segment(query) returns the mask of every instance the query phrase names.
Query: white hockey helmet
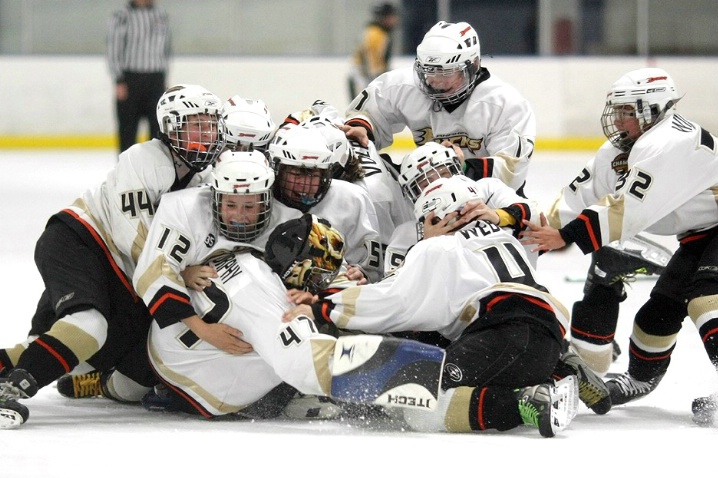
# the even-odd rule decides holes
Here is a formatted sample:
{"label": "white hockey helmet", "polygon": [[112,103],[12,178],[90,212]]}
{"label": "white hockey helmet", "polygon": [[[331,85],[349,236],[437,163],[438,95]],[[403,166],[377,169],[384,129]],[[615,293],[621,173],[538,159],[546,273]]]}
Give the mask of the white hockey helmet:
{"label": "white hockey helmet", "polygon": [[[304,212],[320,202],[328,192],[337,159],[334,154],[327,146],[327,142],[319,129],[296,125],[280,127],[269,147],[268,152],[277,177],[277,183],[275,187],[275,196],[284,204]],[[307,186],[310,181],[295,182],[297,175],[315,177],[319,179],[318,185]]]}
{"label": "white hockey helmet", "polygon": [[349,158],[349,142],[344,132],[329,118],[322,115],[315,115],[304,120],[298,125],[310,128],[316,128],[322,135],[325,139],[327,147],[334,155],[332,162],[343,170],[346,166]]}
{"label": "white hockey helmet", "polygon": [[439,178],[423,191],[415,203],[414,214],[418,221],[422,221],[431,212],[433,212],[439,221],[452,212],[459,211],[469,200],[482,200],[474,181],[462,175],[445,178]]}
{"label": "white hockey helmet", "polygon": [[618,129],[616,124],[620,118],[635,117],[638,121],[640,135],[664,117],[666,113],[673,110],[680,97],[673,80],[665,70],[658,68],[643,68],[626,73],[612,85],[608,92],[605,106],[601,119],[604,134],[614,146],[624,151],[629,151],[637,137],[629,137],[627,133]]}
{"label": "white hockey helmet", "polygon": [[[447,104],[458,104],[470,95],[476,84],[476,79],[480,66],[480,44],[478,34],[472,26],[465,22],[452,23],[440,21],[427,32],[417,48],[417,55],[414,67],[418,76],[420,89],[432,99]],[[442,77],[448,78],[457,74],[461,76],[461,83],[444,89],[439,85],[445,82],[438,80]]]}
{"label": "white hockey helmet", "polygon": [[165,91],[158,101],[156,110],[160,133],[160,138],[192,171],[200,171],[213,164],[225,146],[225,127],[221,115],[221,102],[218,97],[201,86],[185,84],[180,84],[171,87]]}
{"label": "white hockey helmet", "polygon": [[228,146],[234,149],[242,149],[247,150],[251,145],[254,150],[264,151],[276,132],[276,126],[266,105],[262,100],[242,98],[238,95],[234,95],[222,106],[222,116],[226,125]]}
{"label": "white hockey helmet", "polygon": [[398,178],[403,194],[414,203],[426,186],[441,177],[457,175],[463,175],[461,166],[455,151],[436,142],[429,142],[418,147],[403,158]]}
{"label": "white hockey helmet", "polygon": [[[212,205],[214,222],[220,233],[228,239],[238,242],[250,242],[256,238],[265,231],[269,224],[272,206],[272,188],[275,177],[274,173],[263,153],[256,151],[243,152],[227,150],[220,155],[211,172],[211,188],[213,192]],[[244,219],[243,223],[237,219],[227,220],[223,219],[222,210],[222,201],[228,201],[241,211],[238,219]],[[247,214],[243,214],[243,208],[247,209]]]}

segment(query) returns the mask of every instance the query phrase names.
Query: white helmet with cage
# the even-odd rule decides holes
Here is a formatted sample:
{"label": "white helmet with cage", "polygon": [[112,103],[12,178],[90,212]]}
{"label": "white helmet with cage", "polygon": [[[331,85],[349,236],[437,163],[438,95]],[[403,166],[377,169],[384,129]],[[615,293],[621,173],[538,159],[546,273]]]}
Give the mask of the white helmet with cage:
{"label": "white helmet with cage", "polygon": [[[478,34],[472,26],[465,22],[452,23],[440,21],[429,30],[417,48],[417,55],[414,67],[417,74],[422,91],[434,100],[446,104],[456,104],[461,102],[470,95],[475,86],[481,58],[480,45]],[[460,83],[453,81],[455,75],[460,76]]]}
{"label": "white helmet with cage", "polygon": [[192,171],[201,171],[213,164],[225,146],[225,127],[221,115],[221,100],[215,95],[199,85],[180,84],[171,87],[165,91],[158,101],[156,110],[160,133],[160,138]]}
{"label": "white helmet with cage", "polygon": [[240,149],[248,150],[251,145],[254,150],[264,151],[276,132],[276,126],[266,105],[262,100],[242,98],[238,95],[234,95],[222,106],[222,116],[227,128],[227,140],[228,146],[235,150]]}
{"label": "white helmet with cage", "polygon": [[[678,91],[672,78],[665,70],[658,68],[643,68],[626,73],[612,85],[607,94],[606,104],[601,119],[604,134],[614,146],[626,152],[630,149],[640,135],[664,117],[666,113],[673,111],[676,104],[680,98]],[[619,128],[627,118],[635,118],[638,122],[638,131],[635,135]]]}
{"label": "white helmet with cage", "polygon": [[461,165],[453,148],[446,147],[436,142],[429,142],[418,147],[402,159],[398,181],[404,195],[414,203],[427,185],[439,178],[456,175],[463,175]]}
{"label": "white helmet with cage", "polygon": [[460,211],[465,204],[469,201],[482,199],[474,181],[462,175],[445,178],[439,178],[423,191],[415,203],[414,214],[417,220],[421,222],[430,212],[434,212],[437,221],[442,219],[452,212]]}
{"label": "white helmet with cage", "polygon": [[[251,242],[265,231],[270,221],[272,205],[272,188],[275,177],[274,172],[263,153],[256,151],[241,152],[227,150],[220,155],[211,172],[212,205],[214,222],[220,233],[228,239],[237,242]],[[225,208],[240,208],[240,213],[235,220],[223,219],[222,206],[226,200]]]}
{"label": "white helmet with cage", "polygon": [[326,140],[319,129],[296,125],[288,125],[279,129],[268,150],[277,178],[277,183],[275,187],[275,197],[286,205],[306,212],[312,207],[320,202],[328,192],[337,159],[333,152],[327,146]]}

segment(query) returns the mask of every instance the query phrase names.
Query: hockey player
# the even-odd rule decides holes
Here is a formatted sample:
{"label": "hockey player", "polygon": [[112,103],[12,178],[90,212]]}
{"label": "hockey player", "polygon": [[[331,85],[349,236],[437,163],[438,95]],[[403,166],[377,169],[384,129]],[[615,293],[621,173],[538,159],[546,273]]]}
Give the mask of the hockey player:
{"label": "hockey player", "polygon": [[[331,392],[342,399],[373,400],[392,388],[386,377],[400,377],[381,367],[378,373],[361,367],[360,350],[374,347],[399,357],[417,354],[432,361],[426,389],[435,391],[422,396],[426,401],[435,398],[444,354],[442,350],[412,342],[378,337],[340,340],[317,332],[311,319],[299,318],[291,324],[281,324],[281,314],[289,305],[283,280],[289,285],[316,292],[327,286],[342,266],[345,243],[343,237],[325,221],[310,214],[272,226],[279,216],[293,215],[297,212],[271,200],[273,173],[259,152],[224,152],[213,171],[212,186],[197,195],[179,193],[166,197],[148,237],[148,246],[140,257],[135,283],[154,316],[148,347],[151,362],[157,373],[175,393],[175,408],[210,417],[238,412],[264,396],[284,381],[306,394],[327,395]],[[180,272],[185,262],[209,263],[218,271],[218,277],[200,293],[183,287]],[[224,327],[241,329],[245,340],[253,346],[253,354],[236,355],[222,347],[222,336],[207,334],[211,327],[221,334]],[[341,356],[342,347],[334,348],[337,343],[357,349],[356,357]],[[262,260],[257,245],[266,243],[268,267]],[[377,385],[373,396],[358,396],[366,392],[367,382]]]}
{"label": "hockey player", "polygon": [[379,150],[391,145],[394,135],[408,127],[416,144],[421,145],[431,141],[452,144],[462,152],[459,156],[469,178],[496,177],[521,194],[526,178],[536,132],[535,118],[529,103],[517,90],[490,73],[481,63],[478,33],[467,22],[451,23],[440,21],[429,30],[417,48],[417,57],[413,68],[396,69],[383,74],[370,83],[351,103],[346,112],[347,135],[364,145],[371,139]]}
{"label": "hockey player", "polygon": [[289,115],[283,124],[302,124],[308,126],[318,127],[323,134],[333,142],[337,140],[337,134],[341,133],[346,147],[345,157],[339,160],[339,166],[334,175],[334,179],[341,179],[358,185],[366,190],[376,212],[377,230],[380,238],[383,262],[385,264],[384,253],[394,231],[400,224],[413,219],[413,205],[404,199],[397,181],[398,169],[388,154],[378,152],[372,141],[368,141],[365,146],[344,136],[344,120],[334,107],[321,100],[316,100],[309,109]]}
{"label": "hockey player", "polygon": [[[480,220],[461,228],[453,234],[423,239],[409,251],[402,266],[379,283],[347,288],[311,305],[300,305],[285,313],[285,320],[290,321],[301,315],[312,317],[319,324],[332,324],[341,329],[353,329],[371,333],[391,333],[409,330],[438,331],[452,342],[448,347],[437,413],[405,413],[410,425],[418,430],[463,432],[491,429],[508,430],[523,424],[537,427],[542,436],[550,437],[565,427],[575,415],[578,401],[575,378],[572,374],[555,385],[551,379],[561,354],[562,342],[568,323],[568,311],[535,280],[535,273],[517,239],[510,233],[492,223]],[[480,199],[472,182],[461,175],[437,180],[419,196],[415,209],[416,219],[424,218],[428,225],[435,217],[448,227],[464,204]]]}
{"label": "hockey player", "polygon": [[[595,373],[605,375],[620,349],[615,340],[615,333],[619,315],[619,305],[626,297],[625,283],[637,274],[661,274],[673,252],[638,234],[632,239],[622,242],[614,241],[592,253],[591,261],[583,291],[583,298],[574,303],[571,316],[570,343],[575,350]],[[627,169],[627,160],[632,144],[623,144],[620,149],[607,140],[572,182],[562,189],[546,218],[552,227],[559,228],[578,216],[582,210],[592,205],[605,196],[614,193],[619,182]]]}
{"label": "hockey player", "polygon": [[357,185],[340,180],[333,180],[333,173],[341,155],[327,145],[326,139],[318,129],[301,125],[285,125],[277,133],[268,150],[276,175],[274,193],[277,200],[287,206],[315,214],[326,219],[345,236],[347,243],[346,259],[350,266],[347,275],[350,280],[377,281],[382,275],[381,251],[375,210],[366,190]]}
{"label": "hockey player", "polygon": [[[421,192],[440,177],[463,176],[457,155],[453,148],[444,146],[437,143],[430,142],[418,147],[403,158],[398,179],[404,196],[403,201],[413,207]],[[532,201],[520,196],[512,189],[496,178],[484,178],[473,182],[482,202],[469,219],[483,219],[503,227],[511,227],[516,237],[523,226],[523,220],[536,216],[538,212],[537,205]],[[407,252],[417,241],[417,221],[413,218],[396,228],[385,253],[384,269],[387,274],[400,266]],[[534,254],[529,258],[534,268],[538,255]]]}
{"label": "hockey player", "polygon": [[227,146],[234,150],[247,150],[252,149],[265,152],[276,131],[276,126],[266,105],[262,100],[248,99],[243,98],[238,95],[234,95],[222,105],[222,116],[227,129]]}
{"label": "hockey player", "polygon": [[88,190],[69,207],[51,217],[36,246],[35,260],[46,287],[39,301],[28,340],[13,347],[0,350],[0,370],[6,377],[0,379],[0,427],[18,426],[28,419],[28,408],[12,399],[32,397],[38,390],[68,373],[94,370],[91,390],[74,390],[72,376],[57,386],[67,396],[98,395],[100,387],[99,374],[103,374],[101,388],[104,395],[122,401],[138,401],[156,381],[144,352],[151,316],[134,289],[131,282],[137,259],[145,244],[146,235],[162,196],[166,193],[198,184],[204,180],[203,171],[213,163],[224,146],[224,129],[220,114],[221,102],[217,96],[198,85],[177,85],[168,89],[158,101],[157,116],[161,133],[159,138],[135,145],[122,153],[116,166],[98,187]]}
{"label": "hockey player", "polygon": [[[575,242],[585,254],[613,241],[628,239],[643,231],[660,235],[677,235],[679,245],[653,289],[650,298],[636,314],[630,342],[628,371],[607,382],[613,404],[618,405],[646,396],[657,387],[668,367],[685,315],[690,316],[699,332],[709,359],[718,367],[718,276],[716,270],[718,211],[714,194],[718,178],[713,172],[718,164],[718,148],[715,137],[699,125],[688,120],[675,111],[675,105],[680,98],[672,78],[661,68],[644,68],[624,74],[609,89],[602,121],[604,133],[611,143],[620,149],[630,146],[626,174],[621,177],[614,193],[604,197],[558,230],[548,226],[544,217],[540,224],[531,224],[523,233],[527,244],[532,244],[538,250],[554,250]],[[717,399],[715,395],[694,401],[694,420],[708,424],[713,418]],[[676,168],[676,158],[681,158],[681,166]]]}

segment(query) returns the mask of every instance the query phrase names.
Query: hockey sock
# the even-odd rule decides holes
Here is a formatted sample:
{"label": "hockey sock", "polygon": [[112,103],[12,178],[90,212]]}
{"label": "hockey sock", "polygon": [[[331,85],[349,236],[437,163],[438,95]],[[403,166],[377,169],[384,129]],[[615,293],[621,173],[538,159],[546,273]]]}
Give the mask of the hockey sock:
{"label": "hockey sock", "polygon": [[510,388],[506,387],[497,387],[492,386],[488,387],[474,388],[469,406],[469,420],[472,430],[480,430],[495,429],[501,431],[509,430],[517,427],[523,423],[517,404],[516,392]]}
{"label": "hockey sock", "polygon": [[43,334],[30,344],[27,349],[23,352],[15,368],[20,368],[25,370],[33,376],[37,382],[39,388],[46,386],[61,377],[63,374],[68,373],[80,362],[72,351],[61,342],[55,338],[46,334]]}

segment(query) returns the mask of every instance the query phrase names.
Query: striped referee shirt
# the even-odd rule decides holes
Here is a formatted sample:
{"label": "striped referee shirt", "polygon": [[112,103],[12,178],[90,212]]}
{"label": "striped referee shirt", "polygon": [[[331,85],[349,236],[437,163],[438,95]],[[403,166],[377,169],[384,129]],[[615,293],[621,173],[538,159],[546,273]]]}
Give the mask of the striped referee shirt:
{"label": "striped referee shirt", "polygon": [[122,82],[124,72],[143,73],[165,72],[168,67],[169,58],[171,53],[171,39],[167,13],[163,10],[153,7],[138,8],[130,1],[124,8],[115,12],[110,19],[109,30],[107,40],[107,54],[111,75],[115,83]]}

